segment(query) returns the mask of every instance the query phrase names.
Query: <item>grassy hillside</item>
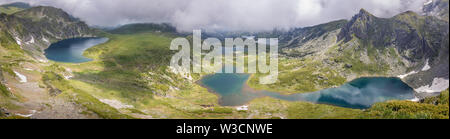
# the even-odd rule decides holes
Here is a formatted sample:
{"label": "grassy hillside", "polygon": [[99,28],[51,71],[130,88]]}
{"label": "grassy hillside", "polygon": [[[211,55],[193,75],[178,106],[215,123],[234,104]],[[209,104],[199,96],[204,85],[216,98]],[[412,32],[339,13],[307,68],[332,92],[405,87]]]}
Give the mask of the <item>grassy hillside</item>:
{"label": "grassy hillside", "polygon": [[119,27],[111,30],[107,30],[107,32],[115,34],[133,34],[137,33],[154,32],[166,32],[174,33],[176,32],[176,28],[166,23],[162,24],[148,23],[140,23],[138,24],[130,24]]}
{"label": "grassy hillside", "polygon": [[[101,118],[111,118],[115,119],[128,118],[260,118],[327,119],[384,118],[444,118],[442,112],[434,112],[444,110],[441,105],[426,104],[410,102],[401,102],[425,109],[411,112],[415,114],[429,110],[433,112],[428,116],[389,116],[386,112],[393,102],[381,103],[368,110],[350,109],[327,105],[304,102],[291,102],[269,98],[259,98],[248,103],[249,111],[239,111],[234,107],[226,107],[218,105],[218,97],[195,83],[195,79],[199,79],[201,75],[195,75],[192,81],[168,71],[169,60],[174,52],[169,50],[170,42],[176,35],[165,33],[135,33],[133,34],[103,34],[110,39],[107,43],[96,46],[86,51],[85,55],[94,59],[94,61],[78,64],[52,62],[42,65],[41,81],[43,87],[47,88],[50,93],[54,92],[59,97],[81,106],[84,110],[79,113],[86,115],[95,115]],[[75,75],[70,79],[65,78],[69,70]],[[299,61],[293,60],[282,60],[282,62],[309,62],[307,61]],[[16,69],[18,65],[13,64],[11,68]],[[330,72],[327,77],[334,77]],[[282,69],[288,69],[293,67],[282,67]],[[15,107],[7,107],[12,111]],[[300,74],[300,71],[292,73]],[[2,88],[2,94],[6,92]],[[112,105],[111,101],[117,103]],[[8,73],[3,71],[4,75]]]}
{"label": "grassy hillside", "polygon": [[[99,99],[104,99],[117,100],[125,104],[132,105],[134,108],[122,108],[118,109],[121,113],[132,115],[137,118],[246,118],[357,118],[362,111],[326,105],[308,103],[306,102],[290,102],[277,100],[269,98],[264,98],[255,100],[249,103],[249,111],[238,111],[233,107],[227,107],[219,106],[217,101],[218,97],[195,83],[195,79],[199,79],[201,75],[193,75],[194,80],[189,80],[173,73],[168,70],[168,66],[171,55],[175,53],[169,50],[169,44],[174,35],[165,33],[137,33],[133,34],[110,34],[104,35],[111,39],[107,43],[91,48],[86,51],[85,55],[94,59],[94,61],[77,65],[60,63],[63,67],[69,68],[74,72],[75,77],[65,83],[77,90],[87,93]],[[326,113],[312,112],[312,111],[320,110]],[[312,108],[314,109],[304,109],[299,107]],[[311,113],[307,116],[303,114]]]}
{"label": "grassy hillside", "polygon": [[13,3],[2,5],[0,5],[0,14],[2,13],[10,15],[10,14],[14,14],[14,13],[27,9],[32,7],[29,4],[18,2],[15,3]]}
{"label": "grassy hillside", "polygon": [[15,7],[2,7],[4,6],[0,7],[0,13],[11,14],[18,12],[23,10],[23,9]]}
{"label": "grassy hillside", "polygon": [[[248,103],[249,110],[238,110],[234,107],[222,106],[218,104],[218,96],[210,92],[196,83],[204,74],[181,75],[173,73],[169,67],[169,62],[175,51],[168,50],[172,39],[179,37],[169,25],[139,24],[129,25],[107,32],[97,32],[97,36],[110,38],[108,42],[93,47],[85,51],[84,55],[95,60],[78,64],[53,62],[41,62],[34,59],[24,50],[24,45],[20,46],[11,34],[7,30],[11,26],[19,28],[24,40],[30,35],[37,40],[50,36],[41,36],[42,32],[52,31],[59,32],[60,28],[53,28],[55,23],[40,19],[38,15],[49,15],[55,19],[68,20],[66,24],[79,23],[69,30],[76,31],[83,29],[90,30],[87,26],[59,9],[44,7],[38,7],[24,12],[19,12],[16,17],[1,15],[5,19],[16,19],[8,26],[0,22],[0,82],[0,110],[6,109],[13,114],[9,116],[0,112],[0,117],[21,118],[14,114],[26,115],[35,110],[37,118],[95,118],[118,119],[147,118],[271,118],[312,119],[355,119],[359,118],[400,119],[416,118],[433,119],[448,119],[448,90],[437,97],[427,98],[420,102],[394,101],[379,103],[366,110],[354,109],[304,102],[291,102],[266,97],[256,99]],[[384,42],[390,40],[392,36],[377,33],[376,29],[362,30],[366,21],[360,21],[352,23],[342,20],[294,31],[290,35],[284,36],[289,47],[283,48],[290,56],[280,56],[278,82],[271,85],[260,85],[257,79],[263,74],[254,74],[248,82],[251,87],[290,94],[308,92],[339,86],[352,79],[362,76],[393,76],[397,69],[405,70],[401,58],[399,49],[391,47],[381,47]],[[423,37],[433,41],[434,47],[441,38],[427,36],[427,32],[436,35],[436,28],[424,28],[426,21],[436,21],[408,13],[394,17],[395,24],[403,24],[395,27],[415,33],[409,26]],[[340,40],[339,35],[346,24],[352,29],[348,40]],[[378,26],[392,25],[384,19],[380,19],[374,24]],[[28,77],[28,82],[20,82],[16,72]],[[73,36],[72,32],[68,31],[61,34],[64,38]],[[415,18],[420,18],[417,24],[404,25],[404,22],[414,22]],[[367,41],[366,36],[376,36],[377,40]],[[262,33],[261,36],[270,36],[278,33]],[[361,20],[368,15],[362,12]],[[27,47],[34,50],[36,45],[31,45]],[[446,24],[439,20],[437,26]],[[14,26],[23,22],[26,26]],[[391,68],[397,64],[400,68]],[[82,33],[74,36],[86,35]]]}
{"label": "grassy hillside", "polygon": [[442,92],[439,96],[427,98],[418,103],[417,102],[403,101],[393,101],[375,104],[373,107],[368,110],[368,118],[394,119],[449,119],[449,90]]}
{"label": "grassy hillside", "polygon": [[[390,18],[378,18],[363,9],[349,21],[342,20],[305,28],[296,29],[281,36],[281,40],[284,44],[280,51],[284,55],[280,55],[278,80],[275,84],[265,85],[258,84],[260,76],[266,76],[262,74],[256,74],[251,77],[249,84],[252,87],[277,92],[282,92],[286,94],[312,92],[327,88],[336,87],[354,79],[361,77],[397,77],[413,71],[418,73],[404,78],[403,81],[413,88],[430,85],[436,77],[448,79],[448,22],[429,16],[422,16],[413,12],[405,12]],[[427,70],[422,70],[426,63],[430,64],[431,69]]]}

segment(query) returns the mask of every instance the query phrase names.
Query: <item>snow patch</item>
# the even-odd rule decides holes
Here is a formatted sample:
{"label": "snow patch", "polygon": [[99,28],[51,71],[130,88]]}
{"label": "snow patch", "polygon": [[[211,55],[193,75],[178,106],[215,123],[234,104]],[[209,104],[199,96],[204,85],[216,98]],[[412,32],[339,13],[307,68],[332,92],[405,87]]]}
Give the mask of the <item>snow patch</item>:
{"label": "snow patch", "polygon": [[24,43],[28,44],[32,44],[35,43],[34,37],[32,36],[31,35],[31,40],[27,42]]}
{"label": "snow patch", "polygon": [[176,87],[170,86],[169,85],[170,90],[179,91],[180,89]]}
{"label": "snow patch", "polygon": [[46,63],[49,61],[45,59],[38,59],[39,62]]}
{"label": "snow patch", "polygon": [[48,40],[44,37],[41,39],[45,42],[50,43],[49,40]]}
{"label": "snow patch", "polygon": [[133,108],[135,107],[131,105],[127,105],[117,100],[104,99],[100,99],[100,101],[113,107],[117,109],[128,108]]}
{"label": "snow patch", "polygon": [[21,45],[21,39],[17,37],[15,37],[16,43],[19,45]]}
{"label": "snow patch", "polygon": [[26,76],[19,73],[15,71],[14,72],[19,78],[21,83],[26,83],[27,81],[27,77]]}
{"label": "snow patch", "polygon": [[427,59],[427,60],[424,67],[423,66],[422,71],[426,71],[430,69],[431,68],[429,64],[429,59]]}
{"label": "snow patch", "polygon": [[449,88],[449,81],[448,79],[440,78],[434,78],[434,79],[431,85],[422,86],[422,87],[415,89],[416,92],[421,93],[433,93],[440,92],[444,91]]}
{"label": "snow patch", "polygon": [[29,117],[33,116],[36,112],[36,110],[32,110],[30,111],[31,113],[30,114],[26,114],[25,116],[25,114],[21,114],[17,113],[16,115],[24,117]]}
{"label": "snow patch", "polygon": [[71,75],[64,75],[64,78],[68,80],[69,79],[73,78],[73,76]]}
{"label": "snow patch", "polygon": [[248,110],[248,106],[247,105],[243,105],[243,106],[236,107],[236,110],[241,111],[247,111]]}
{"label": "snow patch", "polygon": [[413,71],[411,72],[406,74],[400,75],[399,74],[398,78],[403,79],[410,75],[418,73],[419,72]]}
{"label": "snow patch", "polygon": [[424,3],[424,5],[428,5],[434,2],[432,1],[434,0],[429,0],[428,2]]}

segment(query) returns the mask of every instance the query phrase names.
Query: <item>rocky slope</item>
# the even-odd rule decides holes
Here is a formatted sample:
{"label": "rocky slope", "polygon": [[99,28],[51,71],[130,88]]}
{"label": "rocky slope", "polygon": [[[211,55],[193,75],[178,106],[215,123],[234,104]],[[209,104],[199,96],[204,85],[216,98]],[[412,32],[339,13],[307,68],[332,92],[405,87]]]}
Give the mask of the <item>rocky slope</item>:
{"label": "rocky slope", "polygon": [[[227,118],[251,117],[261,111],[273,107],[274,112],[269,113],[289,112],[287,108],[280,110],[281,106],[294,108],[294,114],[312,110],[317,111],[317,106],[326,107],[327,111],[319,114],[330,113],[336,107],[298,102],[288,103],[282,101],[270,102],[262,100],[252,102],[248,111],[233,115],[237,111],[229,107],[215,106],[216,110],[210,111],[208,107],[216,105],[216,96],[193,84],[187,84],[185,79],[173,74],[165,68],[172,52],[166,47],[175,35],[160,33],[166,29],[173,31],[172,27],[162,26],[163,28],[149,30],[142,34],[142,28],[155,28],[152,24],[125,27],[114,34],[108,34],[113,41],[101,46],[93,48],[87,53],[99,60],[84,64],[60,64],[36,62],[32,59],[44,61],[43,51],[52,42],[67,38],[93,36],[95,32],[82,22],[59,9],[50,7],[34,7],[11,15],[1,14],[0,19],[0,81],[0,117],[5,111],[35,118],[133,118],[121,113],[140,113],[143,118],[179,118],[191,117],[200,118],[205,115],[214,117],[216,113]],[[302,85],[310,88],[293,87],[294,91],[301,90],[307,92],[336,86],[361,76],[399,76],[419,92],[439,92],[439,90],[448,88],[448,22],[437,17],[419,15],[412,12],[406,12],[390,18],[377,18],[366,11],[362,10],[349,21],[341,20],[311,27],[294,29],[288,32],[250,33],[236,33],[235,36],[279,37],[283,55],[280,62],[280,82],[270,88],[282,89]],[[66,78],[66,74],[76,74],[74,79]],[[266,113],[259,113],[265,118],[269,118]],[[304,109],[298,105],[308,105]],[[312,104],[316,109],[310,109]],[[108,97],[102,99],[103,94]],[[272,104],[283,103],[278,106]],[[22,82],[23,76],[27,79]]]}
{"label": "rocky slope", "polygon": [[422,16],[412,12],[405,12],[390,18],[378,18],[363,9],[349,21],[337,21],[312,27],[297,29],[285,34],[280,37],[280,42],[285,42],[281,51],[288,56],[303,59],[310,59],[325,64],[321,67],[330,67],[348,80],[363,76],[397,76],[401,78],[419,93],[429,93],[440,92],[448,88],[448,49],[449,45],[448,40],[449,26],[449,22],[433,16]]}
{"label": "rocky slope", "polygon": [[423,14],[429,16],[435,16],[443,20],[449,21],[449,1],[447,0],[429,0],[428,2],[424,4],[423,10]]}
{"label": "rocky slope", "polygon": [[91,29],[84,23],[66,13],[60,9],[40,6],[31,8],[13,13],[8,15],[4,13],[0,14],[0,91],[0,113],[10,113],[6,116],[15,116],[37,118],[97,118],[96,114],[92,115],[80,114],[87,109],[81,105],[76,103],[68,96],[54,93],[60,91],[51,84],[47,84],[42,81],[44,73],[51,71],[56,73],[60,68],[51,68],[57,66],[47,61],[43,54],[45,49],[53,42],[69,38],[94,36],[95,31]]}
{"label": "rocky slope", "polygon": [[288,51],[282,51],[286,55],[294,57],[302,57],[322,50],[321,46],[327,46],[331,43],[335,44],[337,34],[343,26],[349,22],[346,20],[335,21],[315,26],[295,29],[283,34],[279,36],[280,46],[284,49]]}
{"label": "rocky slope", "polygon": [[64,39],[78,37],[86,37],[93,36],[94,31],[88,27],[85,23],[71,16],[65,12],[60,9],[50,7],[38,6],[40,7],[35,7],[15,13],[11,15],[1,14],[0,17],[0,31],[5,35],[1,37],[6,37],[14,39],[19,46],[33,57],[41,61],[45,61],[45,57],[43,55],[43,51],[53,42]]}

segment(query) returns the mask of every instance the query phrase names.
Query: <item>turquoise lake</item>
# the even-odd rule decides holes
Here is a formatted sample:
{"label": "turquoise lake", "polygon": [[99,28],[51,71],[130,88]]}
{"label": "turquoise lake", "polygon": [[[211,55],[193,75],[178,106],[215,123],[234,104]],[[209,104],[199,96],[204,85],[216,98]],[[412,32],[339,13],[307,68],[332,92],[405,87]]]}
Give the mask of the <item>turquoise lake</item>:
{"label": "turquoise lake", "polygon": [[[249,74],[236,74],[222,73],[206,76],[199,82],[202,86],[219,95],[219,104],[225,106],[238,106],[243,105],[256,98],[267,96],[283,100],[292,101],[304,101],[322,104],[326,104],[350,108],[363,109],[368,108],[375,103],[396,99],[399,100],[414,99],[414,90],[397,78],[362,78],[356,79],[337,88],[332,88],[310,93],[302,93],[290,95],[285,95],[275,92],[263,91],[255,90],[249,87],[246,82],[250,76]],[[87,58],[82,55],[85,50],[91,47],[107,42],[108,38],[75,38],[60,41],[51,45],[45,52],[47,58],[54,61],[70,63],[81,63],[91,61],[92,59]]]}
{"label": "turquoise lake", "polygon": [[91,61],[92,59],[87,58],[83,56],[83,52],[87,49],[94,46],[104,43],[108,41],[108,38],[102,38],[92,37],[90,38],[78,38],[68,39],[57,42],[50,45],[48,49],[45,50],[45,55],[47,59],[59,62],[74,63],[81,63]]}
{"label": "turquoise lake", "polygon": [[373,103],[382,102],[390,100],[399,100],[414,99],[414,90],[398,78],[384,78],[380,77],[372,78],[362,78],[356,79],[337,88],[332,88],[310,93],[302,93],[290,95],[281,95],[280,93],[265,91],[259,91],[252,89],[246,85],[246,82],[251,75],[246,74],[215,74],[204,77],[200,82],[201,85],[207,88],[211,91],[219,95],[219,104],[225,106],[236,106],[243,105],[256,98],[267,96],[283,100],[292,101],[304,101],[322,104],[326,104],[349,108],[362,109],[369,108]]}

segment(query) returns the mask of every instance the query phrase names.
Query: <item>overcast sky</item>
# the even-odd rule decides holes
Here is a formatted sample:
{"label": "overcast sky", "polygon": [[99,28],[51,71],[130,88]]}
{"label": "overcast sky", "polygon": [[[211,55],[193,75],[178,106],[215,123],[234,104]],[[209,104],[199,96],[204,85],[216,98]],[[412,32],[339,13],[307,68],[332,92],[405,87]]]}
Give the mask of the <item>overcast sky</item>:
{"label": "overcast sky", "polygon": [[359,9],[363,8],[377,16],[382,17],[389,17],[408,10],[419,11],[423,5],[427,0],[0,0],[0,4],[19,1],[29,2],[33,5],[46,5],[61,8],[71,14],[82,19],[90,25],[103,26],[115,26],[129,23],[146,22],[154,22],[158,23],[165,22],[173,24],[179,31],[192,31],[192,29],[202,29],[210,31],[265,31],[280,28],[286,29],[294,27],[302,27],[314,25],[340,19],[349,19],[359,11]]}

